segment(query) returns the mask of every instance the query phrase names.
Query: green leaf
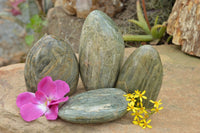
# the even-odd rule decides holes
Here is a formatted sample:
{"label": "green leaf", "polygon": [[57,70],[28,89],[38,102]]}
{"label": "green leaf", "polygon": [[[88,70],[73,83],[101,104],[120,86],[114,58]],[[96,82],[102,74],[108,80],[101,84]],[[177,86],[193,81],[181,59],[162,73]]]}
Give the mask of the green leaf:
{"label": "green leaf", "polygon": [[137,16],[139,21],[145,23],[146,23],[146,21],[143,15],[143,14],[139,0],[137,0],[136,4],[137,12]]}
{"label": "green leaf", "polygon": [[157,25],[158,20],[159,16],[157,16],[154,23],[154,26]]}
{"label": "green leaf", "polygon": [[166,30],[166,26],[165,24],[161,25],[157,25],[159,16],[157,16],[155,20],[154,25],[151,29],[152,30],[150,30],[146,21],[143,15],[143,14],[140,4],[139,0],[137,0],[136,7],[137,5],[137,14],[138,20],[133,20],[135,19],[128,20],[128,21],[133,23],[137,25],[144,30],[147,35],[132,35],[128,34],[124,35],[123,36],[124,41],[152,41],[150,42],[155,43],[157,44],[164,35],[164,34]]}
{"label": "green leaf", "polygon": [[26,34],[25,39],[26,44],[30,46],[30,44],[31,46],[34,40],[34,36],[32,35],[27,35]]}
{"label": "green leaf", "polygon": [[123,35],[124,42],[125,41],[143,41],[147,42],[148,41],[152,41],[153,39],[152,35],[135,35],[125,34],[127,35]]}
{"label": "green leaf", "polygon": [[26,26],[27,29],[33,29],[33,25],[30,23],[29,22]]}
{"label": "green leaf", "polygon": [[30,20],[31,24],[33,25],[37,25],[41,23],[42,21],[42,19],[38,16],[40,15],[34,15]]}
{"label": "green leaf", "polygon": [[27,29],[33,29],[34,31],[35,32],[40,33],[42,31],[42,27],[45,25],[46,25],[47,22],[42,20],[40,16],[38,15],[34,15],[30,20],[30,24],[29,22],[26,26]]}
{"label": "green leaf", "polygon": [[147,25],[147,24],[141,22],[133,19],[129,20],[128,21],[133,23],[137,25],[142,28],[145,32],[146,33],[150,35],[151,33]]}
{"label": "green leaf", "polygon": [[136,4],[137,12],[138,21],[133,19],[129,20],[129,22],[131,22],[137,25],[143,29],[146,33],[150,35],[151,33],[148,26],[146,21],[143,15],[143,14],[140,4],[139,0],[137,0],[137,4],[136,2],[137,6]]}
{"label": "green leaf", "polygon": [[[147,23],[145,19],[141,8],[140,2],[141,1],[137,0],[136,6],[137,10],[137,15],[139,22],[142,22],[145,27],[145,30],[147,26],[148,29],[150,34],[150,31]],[[147,32],[147,34],[148,34],[148,33]]]}
{"label": "green leaf", "polygon": [[158,29],[164,26],[162,25],[154,25],[151,29],[151,33],[154,39],[158,39],[160,35],[159,36],[159,32]]}
{"label": "green leaf", "polygon": [[166,43],[169,44],[169,42],[172,38],[174,36],[171,35],[167,38]]}
{"label": "green leaf", "polygon": [[162,26],[159,31],[159,36],[157,37],[162,38],[163,37],[166,31],[167,25],[166,27],[167,23],[165,21],[163,24],[163,28]]}

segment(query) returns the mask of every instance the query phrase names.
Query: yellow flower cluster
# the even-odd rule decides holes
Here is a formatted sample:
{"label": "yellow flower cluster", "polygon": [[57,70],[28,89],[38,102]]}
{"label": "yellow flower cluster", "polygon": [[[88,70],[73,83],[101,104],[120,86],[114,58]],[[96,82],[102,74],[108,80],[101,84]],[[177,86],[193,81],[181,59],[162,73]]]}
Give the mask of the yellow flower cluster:
{"label": "yellow flower cluster", "polygon": [[134,116],[134,118],[132,122],[133,122],[133,124],[141,126],[143,128],[147,128],[145,127],[152,128],[152,127],[153,126],[149,125],[151,121],[152,120],[148,118],[153,114],[158,112],[163,109],[163,107],[159,107],[159,105],[163,104],[161,102],[161,100],[157,101],[154,101],[150,100],[150,102],[154,104],[154,106],[151,110],[147,110],[143,105],[143,99],[147,99],[147,97],[143,95],[147,92],[145,90],[142,92],[138,90],[136,90],[135,93],[129,93],[125,95],[123,96],[125,96],[127,101],[129,101],[127,108],[127,111],[131,111],[134,112],[130,115]]}

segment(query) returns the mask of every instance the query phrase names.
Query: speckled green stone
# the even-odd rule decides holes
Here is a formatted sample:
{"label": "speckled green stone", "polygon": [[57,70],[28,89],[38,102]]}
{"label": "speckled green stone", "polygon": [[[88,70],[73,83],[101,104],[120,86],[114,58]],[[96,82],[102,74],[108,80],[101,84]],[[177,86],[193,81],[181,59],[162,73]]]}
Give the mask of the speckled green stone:
{"label": "speckled green stone", "polygon": [[79,56],[80,70],[80,74],[84,85],[86,90],[91,90],[101,88],[111,88],[115,85],[123,59],[124,51],[124,42],[121,34],[117,27],[110,17],[109,17],[104,13],[100,11],[96,10],[92,12],[91,12],[86,19],[83,26],[80,41]]}
{"label": "speckled green stone", "polygon": [[69,101],[68,101],[59,109],[59,113],[58,114],[61,119],[74,123],[101,123],[115,120],[121,117],[125,114],[126,114],[127,104],[126,98],[123,95],[126,93],[120,89],[112,88],[102,88],[104,89],[91,90],[77,95],[73,97],[70,97]]}
{"label": "speckled green stone", "polygon": [[28,91],[35,92],[37,89],[37,85],[40,80],[44,77],[47,76],[51,76],[53,80],[61,80],[65,81],[69,84],[70,88],[70,92],[69,95],[73,94],[76,90],[78,82],[79,76],[79,68],[77,59],[70,45],[65,42],[58,40],[53,36],[48,35],[44,35],[38,42],[36,42],[29,52],[26,59],[26,63],[25,67],[24,74],[26,85]]}
{"label": "speckled green stone", "polygon": [[128,93],[132,93],[137,89],[141,91],[146,90],[146,94],[145,95],[148,99],[144,101],[144,106],[147,107],[152,107],[152,105],[149,101],[150,99],[152,100],[156,100],[160,90],[162,82],[163,74],[163,69],[161,61],[159,54],[153,47],[149,45],[145,45],[138,48],[132,53],[126,61],[121,70],[118,79],[116,86],[116,88],[120,88]]}

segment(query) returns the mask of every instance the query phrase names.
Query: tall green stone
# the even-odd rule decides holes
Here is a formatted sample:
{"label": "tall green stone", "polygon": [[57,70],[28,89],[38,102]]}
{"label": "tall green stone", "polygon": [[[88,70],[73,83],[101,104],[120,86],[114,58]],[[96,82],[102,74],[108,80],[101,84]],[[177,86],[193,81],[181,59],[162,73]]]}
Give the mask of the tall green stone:
{"label": "tall green stone", "polygon": [[152,107],[152,104],[148,101],[151,100],[156,100],[160,90],[162,82],[163,74],[163,69],[160,57],[158,52],[151,46],[146,45],[139,48],[138,48],[129,56],[122,68],[120,72],[116,86],[116,88],[119,88],[123,90],[128,93],[132,93],[136,90],[144,91],[145,89],[146,93],[145,95],[149,99],[145,100],[144,101],[144,106],[147,107]]}
{"label": "tall green stone", "polygon": [[116,25],[112,20],[112,19],[102,12],[97,10],[95,10],[89,14],[84,23],[82,30],[80,41],[79,55],[80,73],[83,83],[86,89],[87,90],[91,90],[101,88],[110,88],[114,87],[115,84],[117,79],[122,62],[124,53],[124,42],[121,34]]}

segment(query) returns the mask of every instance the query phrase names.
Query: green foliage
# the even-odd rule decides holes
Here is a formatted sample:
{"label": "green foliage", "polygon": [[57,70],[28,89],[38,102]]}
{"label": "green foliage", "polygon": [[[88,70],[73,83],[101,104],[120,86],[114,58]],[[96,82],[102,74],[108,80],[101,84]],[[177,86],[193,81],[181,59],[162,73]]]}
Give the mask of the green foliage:
{"label": "green foliage", "polygon": [[127,34],[123,35],[124,42],[125,41],[142,41],[149,42],[149,41],[153,43],[153,44],[157,44],[165,34],[166,29],[166,25],[165,21],[162,25],[158,24],[157,25],[158,19],[158,15],[155,20],[154,25],[150,30],[148,26],[148,25],[143,15],[139,0],[137,0],[137,14],[138,20],[134,20],[134,19],[129,20],[129,22],[131,22],[137,25],[144,30],[144,32],[148,35],[135,35]]}
{"label": "green foliage", "polygon": [[[35,32],[33,33],[39,33],[37,34],[41,33],[43,27],[47,25],[46,24],[47,22],[43,20],[42,19],[39,15],[34,15],[30,20],[30,22],[26,25],[26,29],[27,31],[32,30]],[[25,40],[27,44],[27,45],[31,45],[34,41],[35,40],[34,35],[35,34],[28,34],[27,36],[26,34]]]}
{"label": "green foliage", "polygon": [[46,23],[46,21],[43,21],[39,15],[34,15],[30,20],[30,24],[29,22],[26,26],[27,29],[33,29],[35,33],[36,32],[41,32],[42,28]]}
{"label": "green foliage", "polygon": [[25,39],[26,44],[30,46],[33,42],[34,40],[34,35],[27,35],[26,34]]}

